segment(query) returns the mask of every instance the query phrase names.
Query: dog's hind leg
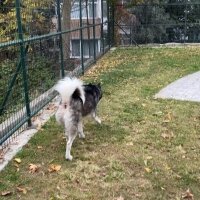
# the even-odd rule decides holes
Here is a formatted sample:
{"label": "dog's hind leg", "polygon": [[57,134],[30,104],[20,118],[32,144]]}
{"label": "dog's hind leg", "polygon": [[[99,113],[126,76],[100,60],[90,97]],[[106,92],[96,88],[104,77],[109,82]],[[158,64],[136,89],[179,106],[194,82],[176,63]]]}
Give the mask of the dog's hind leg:
{"label": "dog's hind leg", "polygon": [[101,120],[96,114],[96,110],[91,113],[93,114],[91,114],[95,121],[99,124],[101,124]]}
{"label": "dog's hind leg", "polygon": [[84,135],[82,122],[83,121],[79,121],[78,126],[78,130],[79,138],[85,138],[85,133]]}
{"label": "dog's hind leg", "polygon": [[75,130],[71,132],[69,132],[68,136],[68,140],[66,146],[66,155],[65,156],[67,160],[72,160],[73,158],[71,154],[71,148],[74,140],[76,137],[77,133]]}

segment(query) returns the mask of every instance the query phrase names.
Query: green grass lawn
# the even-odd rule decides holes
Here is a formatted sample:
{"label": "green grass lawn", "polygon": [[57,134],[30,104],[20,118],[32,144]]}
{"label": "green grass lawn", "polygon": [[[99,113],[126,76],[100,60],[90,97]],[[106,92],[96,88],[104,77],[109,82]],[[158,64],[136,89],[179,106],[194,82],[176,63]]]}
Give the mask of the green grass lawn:
{"label": "green grass lawn", "polygon": [[[1,194],[0,199],[51,200],[64,199],[83,200],[132,200],[136,199],[145,200],[170,200],[193,199],[200,199],[200,107],[198,103],[169,100],[155,100],[154,96],[161,88],[183,76],[200,70],[200,49],[192,47],[188,48],[138,48],[118,49],[105,55],[83,78],[86,82],[101,82],[104,94],[99,106],[99,115],[102,119],[102,125],[98,125],[89,118],[84,120],[85,139],[76,138],[72,148],[72,154],[74,158],[72,162],[65,160],[65,140],[63,133],[63,128],[58,125],[53,118],[37,133],[16,157],[22,159],[20,164],[13,160],[0,174],[0,188]],[[38,169],[30,173],[29,164],[37,165]],[[55,172],[49,172],[51,164],[55,164]],[[7,191],[12,192],[5,196],[1,196]]]}

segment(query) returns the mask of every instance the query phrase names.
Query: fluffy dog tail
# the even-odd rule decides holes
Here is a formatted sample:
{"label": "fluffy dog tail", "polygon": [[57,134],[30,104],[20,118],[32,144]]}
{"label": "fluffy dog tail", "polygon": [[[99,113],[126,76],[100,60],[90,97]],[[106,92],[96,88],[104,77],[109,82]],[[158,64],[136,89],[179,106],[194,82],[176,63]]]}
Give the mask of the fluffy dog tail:
{"label": "fluffy dog tail", "polygon": [[81,99],[84,105],[85,100],[85,96],[83,87],[83,83],[80,79],[74,78],[76,77],[72,78],[66,77],[58,82],[55,87],[55,90],[58,91],[61,96],[62,102],[62,104],[69,104],[72,98],[76,99],[77,98],[81,98]]}

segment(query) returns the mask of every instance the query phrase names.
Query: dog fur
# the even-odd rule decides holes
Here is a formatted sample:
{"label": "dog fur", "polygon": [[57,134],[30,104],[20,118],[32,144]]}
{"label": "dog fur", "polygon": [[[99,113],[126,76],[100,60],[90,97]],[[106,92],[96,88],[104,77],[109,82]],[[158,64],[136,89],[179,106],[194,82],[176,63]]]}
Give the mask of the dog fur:
{"label": "dog fur", "polygon": [[85,84],[79,79],[66,77],[58,82],[56,86],[55,85],[55,90],[59,93],[61,97],[61,101],[55,116],[58,123],[64,125],[65,129],[65,133],[68,139],[66,145],[66,152],[65,156],[67,160],[72,160],[73,158],[71,154],[71,148],[74,140],[78,134],[80,138],[86,138],[83,131],[82,118],[88,115],[91,115],[97,123],[101,124],[100,118],[96,115],[96,111],[97,105],[100,100],[102,96],[102,93],[100,84],[97,85],[93,84]]}

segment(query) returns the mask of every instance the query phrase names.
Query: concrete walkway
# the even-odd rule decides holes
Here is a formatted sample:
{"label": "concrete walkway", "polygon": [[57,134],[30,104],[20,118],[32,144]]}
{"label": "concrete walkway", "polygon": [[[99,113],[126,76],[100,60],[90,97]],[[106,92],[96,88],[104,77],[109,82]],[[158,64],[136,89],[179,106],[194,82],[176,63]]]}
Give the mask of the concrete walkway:
{"label": "concrete walkway", "polygon": [[169,99],[183,100],[188,101],[200,102],[200,72],[196,72],[196,73],[191,74],[184,77],[170,84],[164,88],[159,92],[155,95],[155,98]]}

